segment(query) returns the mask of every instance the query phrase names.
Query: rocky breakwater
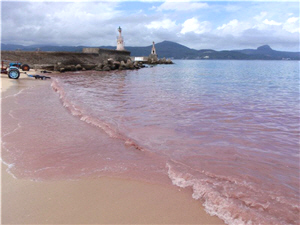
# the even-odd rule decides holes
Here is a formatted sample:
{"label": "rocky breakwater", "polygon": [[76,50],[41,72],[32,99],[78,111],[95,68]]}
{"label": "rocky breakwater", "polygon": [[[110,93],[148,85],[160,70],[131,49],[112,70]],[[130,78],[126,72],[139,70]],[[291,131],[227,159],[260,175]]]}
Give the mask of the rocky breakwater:
{"label": "rocky breakwater", "polygon": [[165,57],[161,59],[158,59],[154,57],[149,57],[148,60],[148,64],[154,65],[157,64],[174,64],[170,59],[166,59]]}
{"label": "rocky breakwater", "polygon": [[54,70],[61,72],[72,71],[80,71],[91,70],[102,71],[121,70],[128,70],[139,69],[145,67],[142,63],[143,62],[132,62],[131,59],[127,59],[127,61],[126,62],[122,61],[117,61],[111,58],[108,59],[103,61],[97,64],[88,64],[66,65],[62,63],[59,62],[54,68]]}

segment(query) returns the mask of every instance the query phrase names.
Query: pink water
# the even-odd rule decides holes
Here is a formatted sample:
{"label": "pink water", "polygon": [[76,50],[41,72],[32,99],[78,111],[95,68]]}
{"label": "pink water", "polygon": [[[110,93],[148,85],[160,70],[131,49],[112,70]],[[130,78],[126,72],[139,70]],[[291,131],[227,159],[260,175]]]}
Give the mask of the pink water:
{"label": "pink water", "polygon": [[299,224],[299,62],[237,61],[177,61],[176,65],[160,66],[142,69],[137,71],[68,73],[58,76],[53,76],[52,81],[43,85],[21,90],[18,94],[3,96],[2,101],[2,139],[3,143],[2,160],[9,165],[9,171],[17,178],[27,178],[41,181],[52,179],[77,179],[81,177],[118,176],[145,180],[149,182],[164,182],[193,190],[193,198],[202,202],[207,212],[216,215],[229,224]]}

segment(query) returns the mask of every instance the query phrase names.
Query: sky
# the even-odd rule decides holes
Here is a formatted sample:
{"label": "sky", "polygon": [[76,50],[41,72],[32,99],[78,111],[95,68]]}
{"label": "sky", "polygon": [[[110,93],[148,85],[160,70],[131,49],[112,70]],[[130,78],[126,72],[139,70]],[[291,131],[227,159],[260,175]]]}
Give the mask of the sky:
{"label": "sky", "polygon": [[284,1],[272,1],[268,0],[244,1],[235,0],[231,1],[212,1],[180,0],[152,1],[148,0],[132,1],[92,1],[88,0],[74,1],[69,0],[61,1],[56,0],[48,1],[15,1],[1,0],[1,43],[8,44],[33,45],[56,45],[79,46],[116,46],[119,25],[121,25],[125,46],[150,46],[153,41],[157,43],[165,40],[179,43],[193,49],[206,49],[225,50],[255,48],[267,44],[276,50],[299,51],[299,38],[300,34],[299,15],[299,4],[298,0]]}

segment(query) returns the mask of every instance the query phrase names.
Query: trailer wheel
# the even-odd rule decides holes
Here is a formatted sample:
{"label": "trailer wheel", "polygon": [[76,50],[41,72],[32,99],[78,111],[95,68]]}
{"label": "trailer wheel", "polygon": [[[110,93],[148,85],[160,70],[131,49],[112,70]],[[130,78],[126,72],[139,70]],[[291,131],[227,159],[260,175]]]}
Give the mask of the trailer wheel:
{"label": "trailer wheel", "polygon": [[22,70],[25,71],[29,71],[30,70],[30,66],[26,64],[23,64],[21,67]]}
{"label": "trailer wheel", "polygon": [[20,73],[18,69],[10,69],[8,73],[8,77],[11,79],[18,79],[20,75]]}

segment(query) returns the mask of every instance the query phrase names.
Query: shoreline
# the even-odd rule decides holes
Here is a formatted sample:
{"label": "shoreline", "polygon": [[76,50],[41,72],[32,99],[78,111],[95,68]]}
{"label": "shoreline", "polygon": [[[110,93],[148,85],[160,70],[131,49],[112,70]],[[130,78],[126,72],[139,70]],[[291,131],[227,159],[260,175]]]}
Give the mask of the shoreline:
{"label": "shoreline", "polygon": [[[69,223],[70,224],[78,223],[85,224],[92,223],[96,224],[109,223],[126,223],[130,224],[135,223],[158,224],[162,223],[191,224],[224,224],[220,219],[215,216],[211,216],[205,212],[201,202],[194,200],[191,195],[191,189],[184,190],[172,185],[170,179],[170,185],[162,185],[127,179],[105,177],[97,178],[84,178],[76,180],[66,180],[44,181],[38,182],[25,179],[16,179],[6,171],[7,167],[2,161],[1,166],[1,205],[2,211],[1,220],[2,224],[9,224],[13,223],[24,224],[40,223],[53,224]],[[37,81],[27,77],[22,72],[19,80],[10,80],[5,74],[1,74],[1,95],[12,95],[18,93],[21,88],[28,88],[35,85],[44,85],[46,81]]]}

